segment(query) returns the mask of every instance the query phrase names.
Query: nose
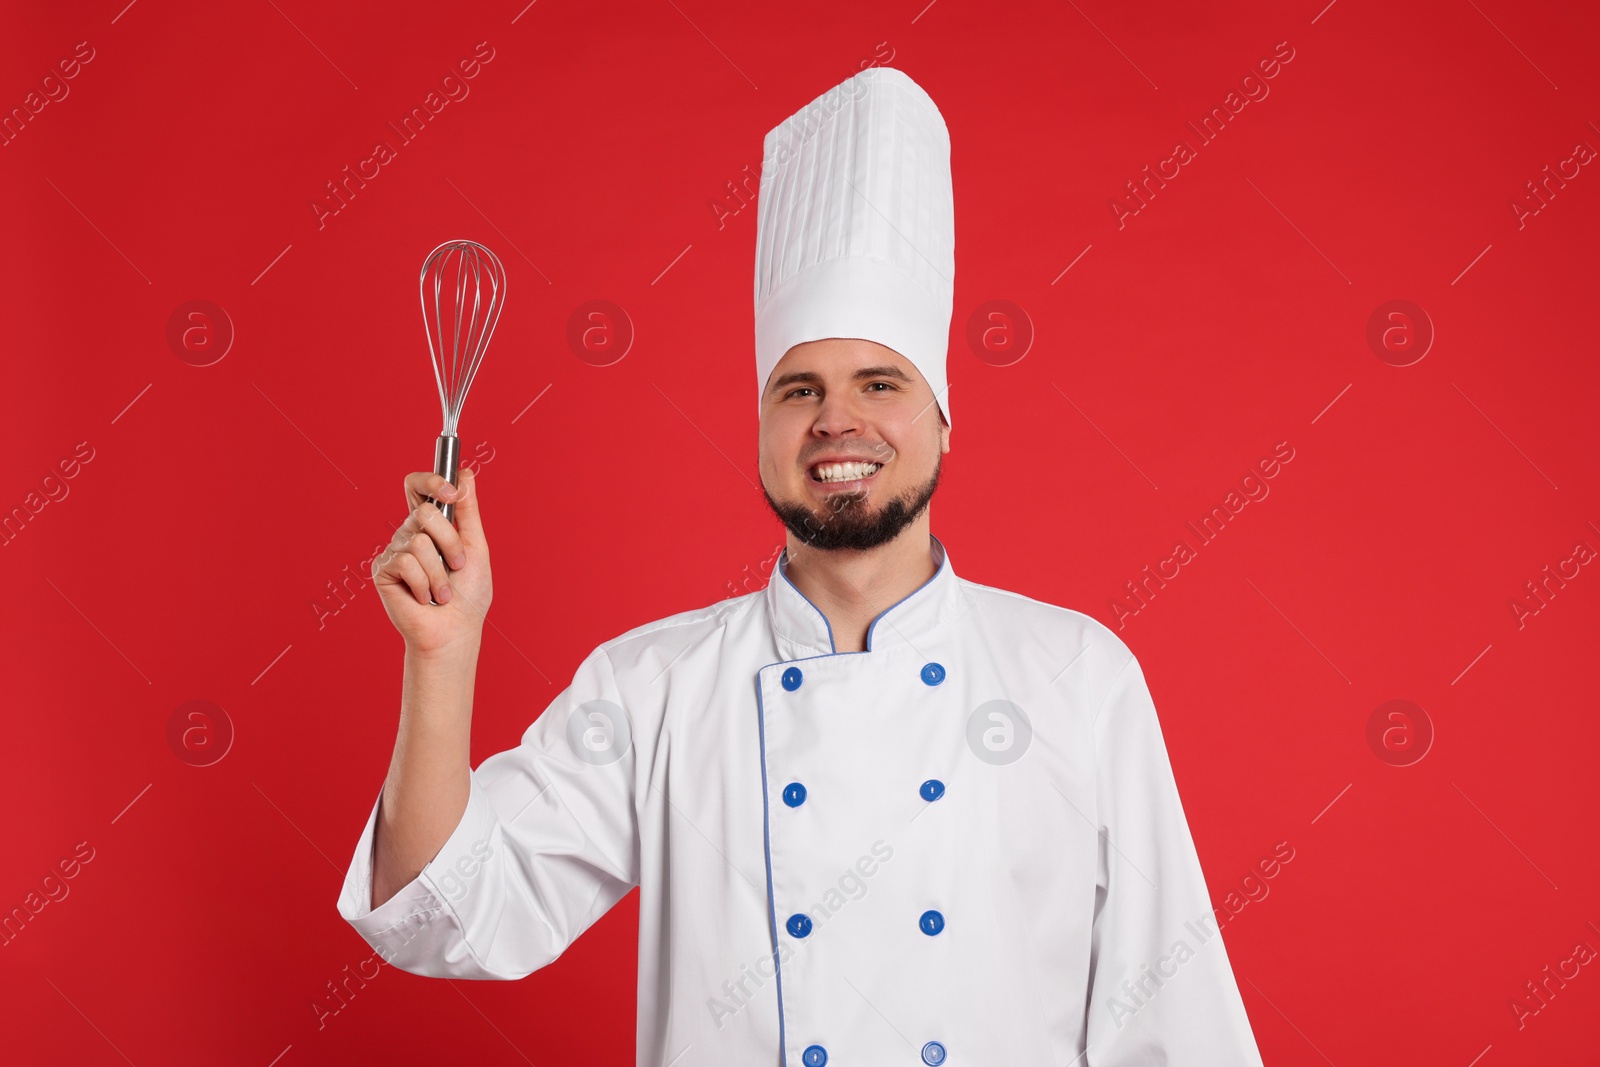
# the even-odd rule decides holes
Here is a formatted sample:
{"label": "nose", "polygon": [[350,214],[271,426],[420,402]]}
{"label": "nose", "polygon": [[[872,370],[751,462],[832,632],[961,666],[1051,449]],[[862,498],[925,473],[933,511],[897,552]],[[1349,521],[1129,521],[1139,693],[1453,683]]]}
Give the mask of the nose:
{"label": "nose", "polygon": [[827,392],[817,411],[813,426],[813,432],[826,437],[841,437],[861,434],[863,427],[863,419],[854,394],[847,390]]}

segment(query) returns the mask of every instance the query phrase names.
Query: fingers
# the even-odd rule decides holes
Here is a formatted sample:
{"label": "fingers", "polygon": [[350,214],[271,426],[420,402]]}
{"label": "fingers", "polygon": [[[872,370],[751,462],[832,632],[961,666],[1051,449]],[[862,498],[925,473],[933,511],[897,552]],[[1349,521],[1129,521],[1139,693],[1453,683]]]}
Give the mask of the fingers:
{"label": "fingers", "polygon": [[[475,471],[463,467],[458,474],[459,485],[452,485],[445,477],[430,471],[412,472],[405,477],[405,489],[410,513],[395,534],[380,564],[375,565],[373,578],[383,577],[393,584],[405,584],[419,604],[447,604],[454,595],[449,573],[466,565],[469,549],[487,565],[487,552],[477,500]],[[440,504],[453,504],[455,523],[445,520]]]}
{"label": "fingers", "polygon": [[[414,560],[424,573],[420,598],[421,603],[428,604],[430,593],[432,601],[442,605],[450,601],[452,592],[444,565],[432,541],[426,536],[415,536],[410,540],[401,556],[402,560]],[[415,584],[409,581],[407,585],[412,585],[414,596],[418,593]],[[433,505],[422,505],[429,508]]]}
{"label": "fingers", "polygon": [[450,562],[451,568],[458,568],[465,563],[465,545],[458,529],[445,519],[443,513],[435,504],[424,502],[414,508],[411,515],[401,529],[415,534],[420,533],[425,536],[416,539],[423,542],[431,541],[437,548],[436,556],[441,555]]}
{"label": "fingers", "polygon": [[[415,512],[418,507],[430,499],[454,505],[454,531],[458,532],[462,543],[487,551],[476,489],[477,473],[472,467],[462,467],[456,476],[460,485],[453,485],[442,476],[430,471],[411,472],[405,479],[408,508]],[[447,558],[453,559],[458,548],[441,540],[440,546]],[[429,532],[443,532],[452,527],[449,522],[440,527],[429,526]]]}
{"label": "fingers", "polygon": [[460,483],[453,500],[455,523],[461,539],[477,548],[485,547],[481,517],[478,505],[477,476],[473,468],[463,468],[458,476]]}
{"label": "fingers", "polygon": [[424,567],[417,557],[408,551],[395,552],[383,566],[380,572],[380,576],[389,576],[408,587],[414,598],[422,605],[430,605],[430,582]]}
{"label": "fingers", "polygon": [[458,533],[433,503],[418,503],[398,530],[374,571],[374,579],[387,576],[391,581],[404,582],[420,604],[447,603],[453,594],[441,553],[449,559],[452,567],[459,568],[466,563],[465,548]]}
{"label": "fingers", "polygon": [[432,511],[442,522],[442,516],[432,504],[421,504],[397,531],[389,546],[374,566],[374,581],[386,579],[405,583],[419,603],[426,605],[434,602],[444,605],[451,597],[446,570],[433,540],[418,528],[419,522],[426,522],[426,511]]}
{"label": "fingers", "polygon": [[421,471],[408,474],[405,479],[405,486],[408,510],[414,510],[419,504],[431,499],[444,503],[451,503],[459,491],[443,476],[430,471]]}

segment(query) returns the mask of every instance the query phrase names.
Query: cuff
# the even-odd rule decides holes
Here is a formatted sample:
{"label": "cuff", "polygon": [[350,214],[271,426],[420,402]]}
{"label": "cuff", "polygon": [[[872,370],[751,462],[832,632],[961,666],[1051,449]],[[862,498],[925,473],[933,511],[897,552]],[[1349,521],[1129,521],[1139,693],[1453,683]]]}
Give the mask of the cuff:
{"label": "cuff", "polygon": [[414,879],[376,908],[370,907],[376,822],[381,799],[381,787],[357,845],[338,899],[338,911],[387,962],[404,967],[403,949],[421,929],[447,918],[456,920],[458,930],[464,927],[453,908],[465,895],[468,882],[478,873],[490,852],[491,835],[499,821],[474,771],[470,776],[468,804],[460,820],[437,854]]}

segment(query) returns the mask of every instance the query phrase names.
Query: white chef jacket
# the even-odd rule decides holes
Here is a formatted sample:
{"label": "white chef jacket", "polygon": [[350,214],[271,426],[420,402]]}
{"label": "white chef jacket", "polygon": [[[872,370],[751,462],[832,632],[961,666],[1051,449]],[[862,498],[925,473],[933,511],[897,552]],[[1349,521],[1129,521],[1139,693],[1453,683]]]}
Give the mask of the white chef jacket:
{"label": "white chef jacket", "polygon": [[1213,912],[1146,682],[1136,658],[1112,631],[1087,615],[956,577],[942,541],[930,538],[937,574],[872,622],[865,652],[836,652],[828,620],[787,578],[785,551],[766,589],[643,625],[598,646],[514,748],[491,755],[472,773],[467,809],[436,857],[388,902],[370,908],[375,801],[340,893],[338,910],[390,965],[424,976],[514,980],[549,964],[633,887],[640,887],[637,1064],[662,1065],[1093,1067],[1260,1065],[1261,1061]]}

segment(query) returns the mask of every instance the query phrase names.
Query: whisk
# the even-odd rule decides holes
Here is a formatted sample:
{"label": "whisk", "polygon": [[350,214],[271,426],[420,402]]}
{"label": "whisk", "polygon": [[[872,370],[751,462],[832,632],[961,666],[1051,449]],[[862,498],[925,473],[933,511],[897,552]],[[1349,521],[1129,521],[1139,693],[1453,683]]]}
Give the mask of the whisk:
{"label": "whisk", "polygon": [[[487,247],[469,240],[454,240],[438,245],[425,260],[420,277],[420,292],[423,315],[440,395],[444,426],[436,444],[435,472],[456,485],[460,450],[457,428],[463,404],[493,333],[504,302],[505,276],[501,262]],[[454,522],[453,505],[428,498],[442,510],[446,521]]]}

